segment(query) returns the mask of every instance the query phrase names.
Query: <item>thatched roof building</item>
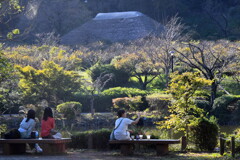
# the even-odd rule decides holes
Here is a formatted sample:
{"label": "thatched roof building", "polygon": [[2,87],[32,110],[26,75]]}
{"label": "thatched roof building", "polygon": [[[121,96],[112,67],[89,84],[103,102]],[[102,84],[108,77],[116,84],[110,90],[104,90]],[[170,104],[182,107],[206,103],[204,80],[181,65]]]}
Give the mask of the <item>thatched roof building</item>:
{"label": "thatched roof building", "polygon": [[157,35],[163,30],[163,26],[159,23],[143,14],[139,12],[133,11],[127,12],[120,12],[104,13],[100,13],[94,18],[81,26],[71,31],[62,37],[61,44],[74,45],[94,42],[97,41],[120,42],[128,41],[146,37],[152,35]]}

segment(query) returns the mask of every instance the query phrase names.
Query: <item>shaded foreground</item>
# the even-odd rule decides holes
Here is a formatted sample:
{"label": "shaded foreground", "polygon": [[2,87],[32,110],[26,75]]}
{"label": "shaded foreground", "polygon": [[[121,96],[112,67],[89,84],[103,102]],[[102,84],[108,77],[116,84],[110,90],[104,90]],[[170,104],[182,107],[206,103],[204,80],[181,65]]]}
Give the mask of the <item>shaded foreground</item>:
{"label": "shaded foreground", "polygon": [[[228,160],[233,159],[229,156],[222,156],[221,157],[219,153],[190,153],[192,152],[186,153],[182,153],[172,152],[168,155],[167,156],[159,157],[155,156],[155,152],[149,152],[141,153],[136,152],[134,156],[122,156],[119,151],[106,151],[86,150],[69,150],[67,155],[59,155],[45,156],[38,154],[26,153],[28,154],[22,155],[16,155],[8,156],[0,155],[0,160],[30,160],[34,159],[41,160],[62,160],[69,159],[76,160],[74,159],[83,160],[110,160],[114,159],[119,160],[123,159],[126,160],[138,160],[145,159],[149,160],[154,159],[169,160],[183,160],[187,159],[194,160],[224,160]],[[239,159],[240,157],[239,156],[235,159]]]}

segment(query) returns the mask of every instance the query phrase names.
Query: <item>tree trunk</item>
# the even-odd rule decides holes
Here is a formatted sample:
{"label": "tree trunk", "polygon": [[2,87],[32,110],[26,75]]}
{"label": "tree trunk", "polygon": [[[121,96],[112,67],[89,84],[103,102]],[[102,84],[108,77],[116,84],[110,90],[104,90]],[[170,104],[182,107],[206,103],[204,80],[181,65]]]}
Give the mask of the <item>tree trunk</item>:
{"label": "tree trunk", "polygon": [[92,95],[90,103],[91,107],[91,115],[93,118],[94,114],[94,111],[95,113],[94,108],[94,97]]}
{"label": "tree trunk", "polygon": [[217,88],[218,86],[216,82],[214,81],[211,86],[211,93],[210,106],[213,107],[214,101],[216,97]]}
{"label": "tree trunk", "polygon": [[145,90],[147,89],[147,83],[143,83],[142,85],[142,89]]}
{"label": "tree trunk", "polygon": [[167,88],[169,85],[169,69],[167,67],[165,73],[166,78],[166,82],[165,87]]}

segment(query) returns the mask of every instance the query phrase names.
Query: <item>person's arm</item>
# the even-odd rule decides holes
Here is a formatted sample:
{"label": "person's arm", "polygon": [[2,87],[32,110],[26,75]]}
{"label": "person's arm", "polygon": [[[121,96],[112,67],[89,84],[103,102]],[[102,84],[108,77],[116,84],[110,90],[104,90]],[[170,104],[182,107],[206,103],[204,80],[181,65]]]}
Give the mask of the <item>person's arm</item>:
{"label": "person's arm", "polygon": [[134,125],[138,123],[141,115],[139,114],[141,113],[136,114],[138,115],[137,119],[130,124],[134,124]]}

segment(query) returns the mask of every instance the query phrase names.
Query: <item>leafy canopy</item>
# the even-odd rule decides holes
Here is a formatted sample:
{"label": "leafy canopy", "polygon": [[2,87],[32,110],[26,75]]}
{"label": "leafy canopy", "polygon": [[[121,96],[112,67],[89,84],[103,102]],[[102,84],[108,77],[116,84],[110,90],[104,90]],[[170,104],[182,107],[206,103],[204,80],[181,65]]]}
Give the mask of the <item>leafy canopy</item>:
{"label": "leafy canopy", "polygon": [[198,72],[193,73],[189,72],[187,72],[180,75],[177,73],[171,75],[172,80],[171,80],[169,88],[167,92],[172,95],[172,103],[169,107],[170,116],[166,117],[165,116],[165,121],[158,122],[160,128],[169,128],[167,129],[174,128],[176,132],[177,131],[183,131],[187,132],[189,124],[190,126],[198,117],[202,117],[203,115],[204,110],[197,107],[194,101],[195,100],[197,95],[197,91],[202,90],[202,88],[206,86],[211,85],[212,81],[200,77],[200,73]]}
{"label": "leafy canopy", "polygon": [[23,93],[24,99],[29,102],[31,100],[36,102],[38,100],[45,99],[49,102],[55,105],[58,104],[59,100],[61,100],[65,101],[71,98],[73,92],[79,90],[80,86],[80,79],[79,75],[75,72],[73,71],[69,71],[65,70],[57,64],[56,64],[52,61],[46,61],[42,62],[42,69],[37,70],[30,66],[23,67],[19,66],[16,66],[16,69],[19,71],[21,79],[20,78],[19,86],[21,89]]}

